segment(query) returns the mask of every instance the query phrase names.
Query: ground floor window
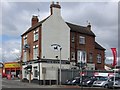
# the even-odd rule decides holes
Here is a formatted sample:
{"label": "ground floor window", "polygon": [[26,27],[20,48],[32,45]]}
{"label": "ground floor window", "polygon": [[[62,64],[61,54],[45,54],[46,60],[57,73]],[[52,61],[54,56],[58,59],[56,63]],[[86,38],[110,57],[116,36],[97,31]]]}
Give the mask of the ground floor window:
{"label": "ground floor window", "polygon": [[101,63],[102,62],[101,59],[102,59],[101,54],[97,54],[97,63]]}
{"label": "ground floor window", "polygon": [[71,52],[71,60],[75,60],[75,52]]}
{"label": "ground floor window", "polygon": [[93,61],[93,54],[91,53],[89,53],[89,62],[92,63]]}
{"label": "ground floor window", "polygon": [[38,77],[38,72],[37,67],[34,67],[34,77]]}
{"label": "ground floor window", "polygon": [[28,70],[24,69],[24,78],[27,78],[27,71]]}
{"label": "ground floor window", "polygon": [[78,63],[83,62],[81,63],[86,63],[86,58],[87,54],[86,56],[86,51],[78,50],[77,55],[77,57]]}

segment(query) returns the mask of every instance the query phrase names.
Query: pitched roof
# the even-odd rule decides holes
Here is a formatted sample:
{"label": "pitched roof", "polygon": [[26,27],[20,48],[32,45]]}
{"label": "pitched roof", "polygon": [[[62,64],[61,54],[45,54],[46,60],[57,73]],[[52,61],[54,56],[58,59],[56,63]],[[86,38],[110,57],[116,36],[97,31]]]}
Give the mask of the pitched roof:
{"label": "pitched roof", "polygon": [[33,26],[29,28],[26,32],[21,35],[22,36],[26,34],[36,28],[40,26],[40,24],[41,26],[43,22],[47,20],[50,16],[48,16],[48,17],[37,23]]}
{"label": "pitched roof", "polygon": [[96,37],[95,36],[95,34],[90,30],[87,29],[89,28],[81,26],[70,23],[66,22],[66,24],[70,27],[71,31],[77,32],[81,32],[80,33],[92,36]]}
{"label": "pitched roof", "polygon": [[[80,32],[80,33],[92,36],[96,37],[95,36],[95,35],[92,31],[87,29],[87,27],[85,27],[77,25],[70,23],[66,22],[66,24],[70,27],[71,31]],[[41,21],[36,24],[28,29],[26,32],[21,35],[22,36],[36,28],[40,26],[40,24],[41,26],[43,22],[47,20],[50,16],[48,16],[48,17]]]}
{"label": "pitched roof", "polygon": [[95,43],[95,49],[105,50],[105,48],[104,48],[99,44],[96,42]]}

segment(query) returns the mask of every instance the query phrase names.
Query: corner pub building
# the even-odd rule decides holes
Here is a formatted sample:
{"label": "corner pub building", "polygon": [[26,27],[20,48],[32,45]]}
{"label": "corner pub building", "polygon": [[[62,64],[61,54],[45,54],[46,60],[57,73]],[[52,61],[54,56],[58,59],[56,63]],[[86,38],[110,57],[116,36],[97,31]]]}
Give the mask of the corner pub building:
{"label": "corner pub building", "polygon": [[[74,67],[75,68],[76,67],[75,65],[79,62],[85,63],[87,64],[87,68],[85,69],[92,70],[102,70],[104,69],[104,65],[105,53],[104,55],[105,50],[102,46],[95,41],[95,35],[92,31],[91,29],[91,25],[83,26],[77,25],[64,21],[61,15],[61,7],[58,1],[57,3],[52,2],[50,6],[50,15],[44,19],[40,21],[39,20],[37,16],[33,16],[31,20],[31,27],[21,35],[22,39],[22,49],[21,53],[22,57],[22,77],[23,81],[28,80],[26,81],[31,80],[31,82],[34,82],[43,84],[45,80],[47,82],[49,82],[50,80],[51,84],[56,84],[58,80],[58,69],[60,69],[60,58],[61,60],[61,69],[70,69]],[[54,44],[62,46],[61,53],[60,50],[53,50],[53,47],[50,46]],[[27,68],[29,66],[31,66],[31,74],[29,74]]]}

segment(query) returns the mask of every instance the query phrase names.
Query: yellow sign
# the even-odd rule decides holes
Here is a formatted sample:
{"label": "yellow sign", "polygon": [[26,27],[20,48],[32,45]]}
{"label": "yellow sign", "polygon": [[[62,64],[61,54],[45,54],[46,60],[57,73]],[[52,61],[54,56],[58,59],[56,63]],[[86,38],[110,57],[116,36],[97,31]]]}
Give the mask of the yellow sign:
{"label": "yellow sign", "polygon": [[18,63],[6,63],[4,66],[4,68],[20,68],[20,64]]}

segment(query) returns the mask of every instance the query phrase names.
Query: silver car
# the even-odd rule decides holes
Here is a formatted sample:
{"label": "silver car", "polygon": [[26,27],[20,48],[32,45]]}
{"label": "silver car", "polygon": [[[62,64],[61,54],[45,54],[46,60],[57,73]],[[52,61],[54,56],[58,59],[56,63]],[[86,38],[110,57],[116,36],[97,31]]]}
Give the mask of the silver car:
{"label": "silver car", "polygon": [[106,87],[109,88],[120,88],[120,77],[116,77],[118,78],[115,78],[115,82],[112,78],[111,82],[110,80],[108,84],[106,84]]}
{"label": "silver car", "polygon": [[103,77],[99,78],[99,80],[95,81],[94,80],[93,86],[98,87],[103,87],[109,82],[110,78],[106,77]]}

